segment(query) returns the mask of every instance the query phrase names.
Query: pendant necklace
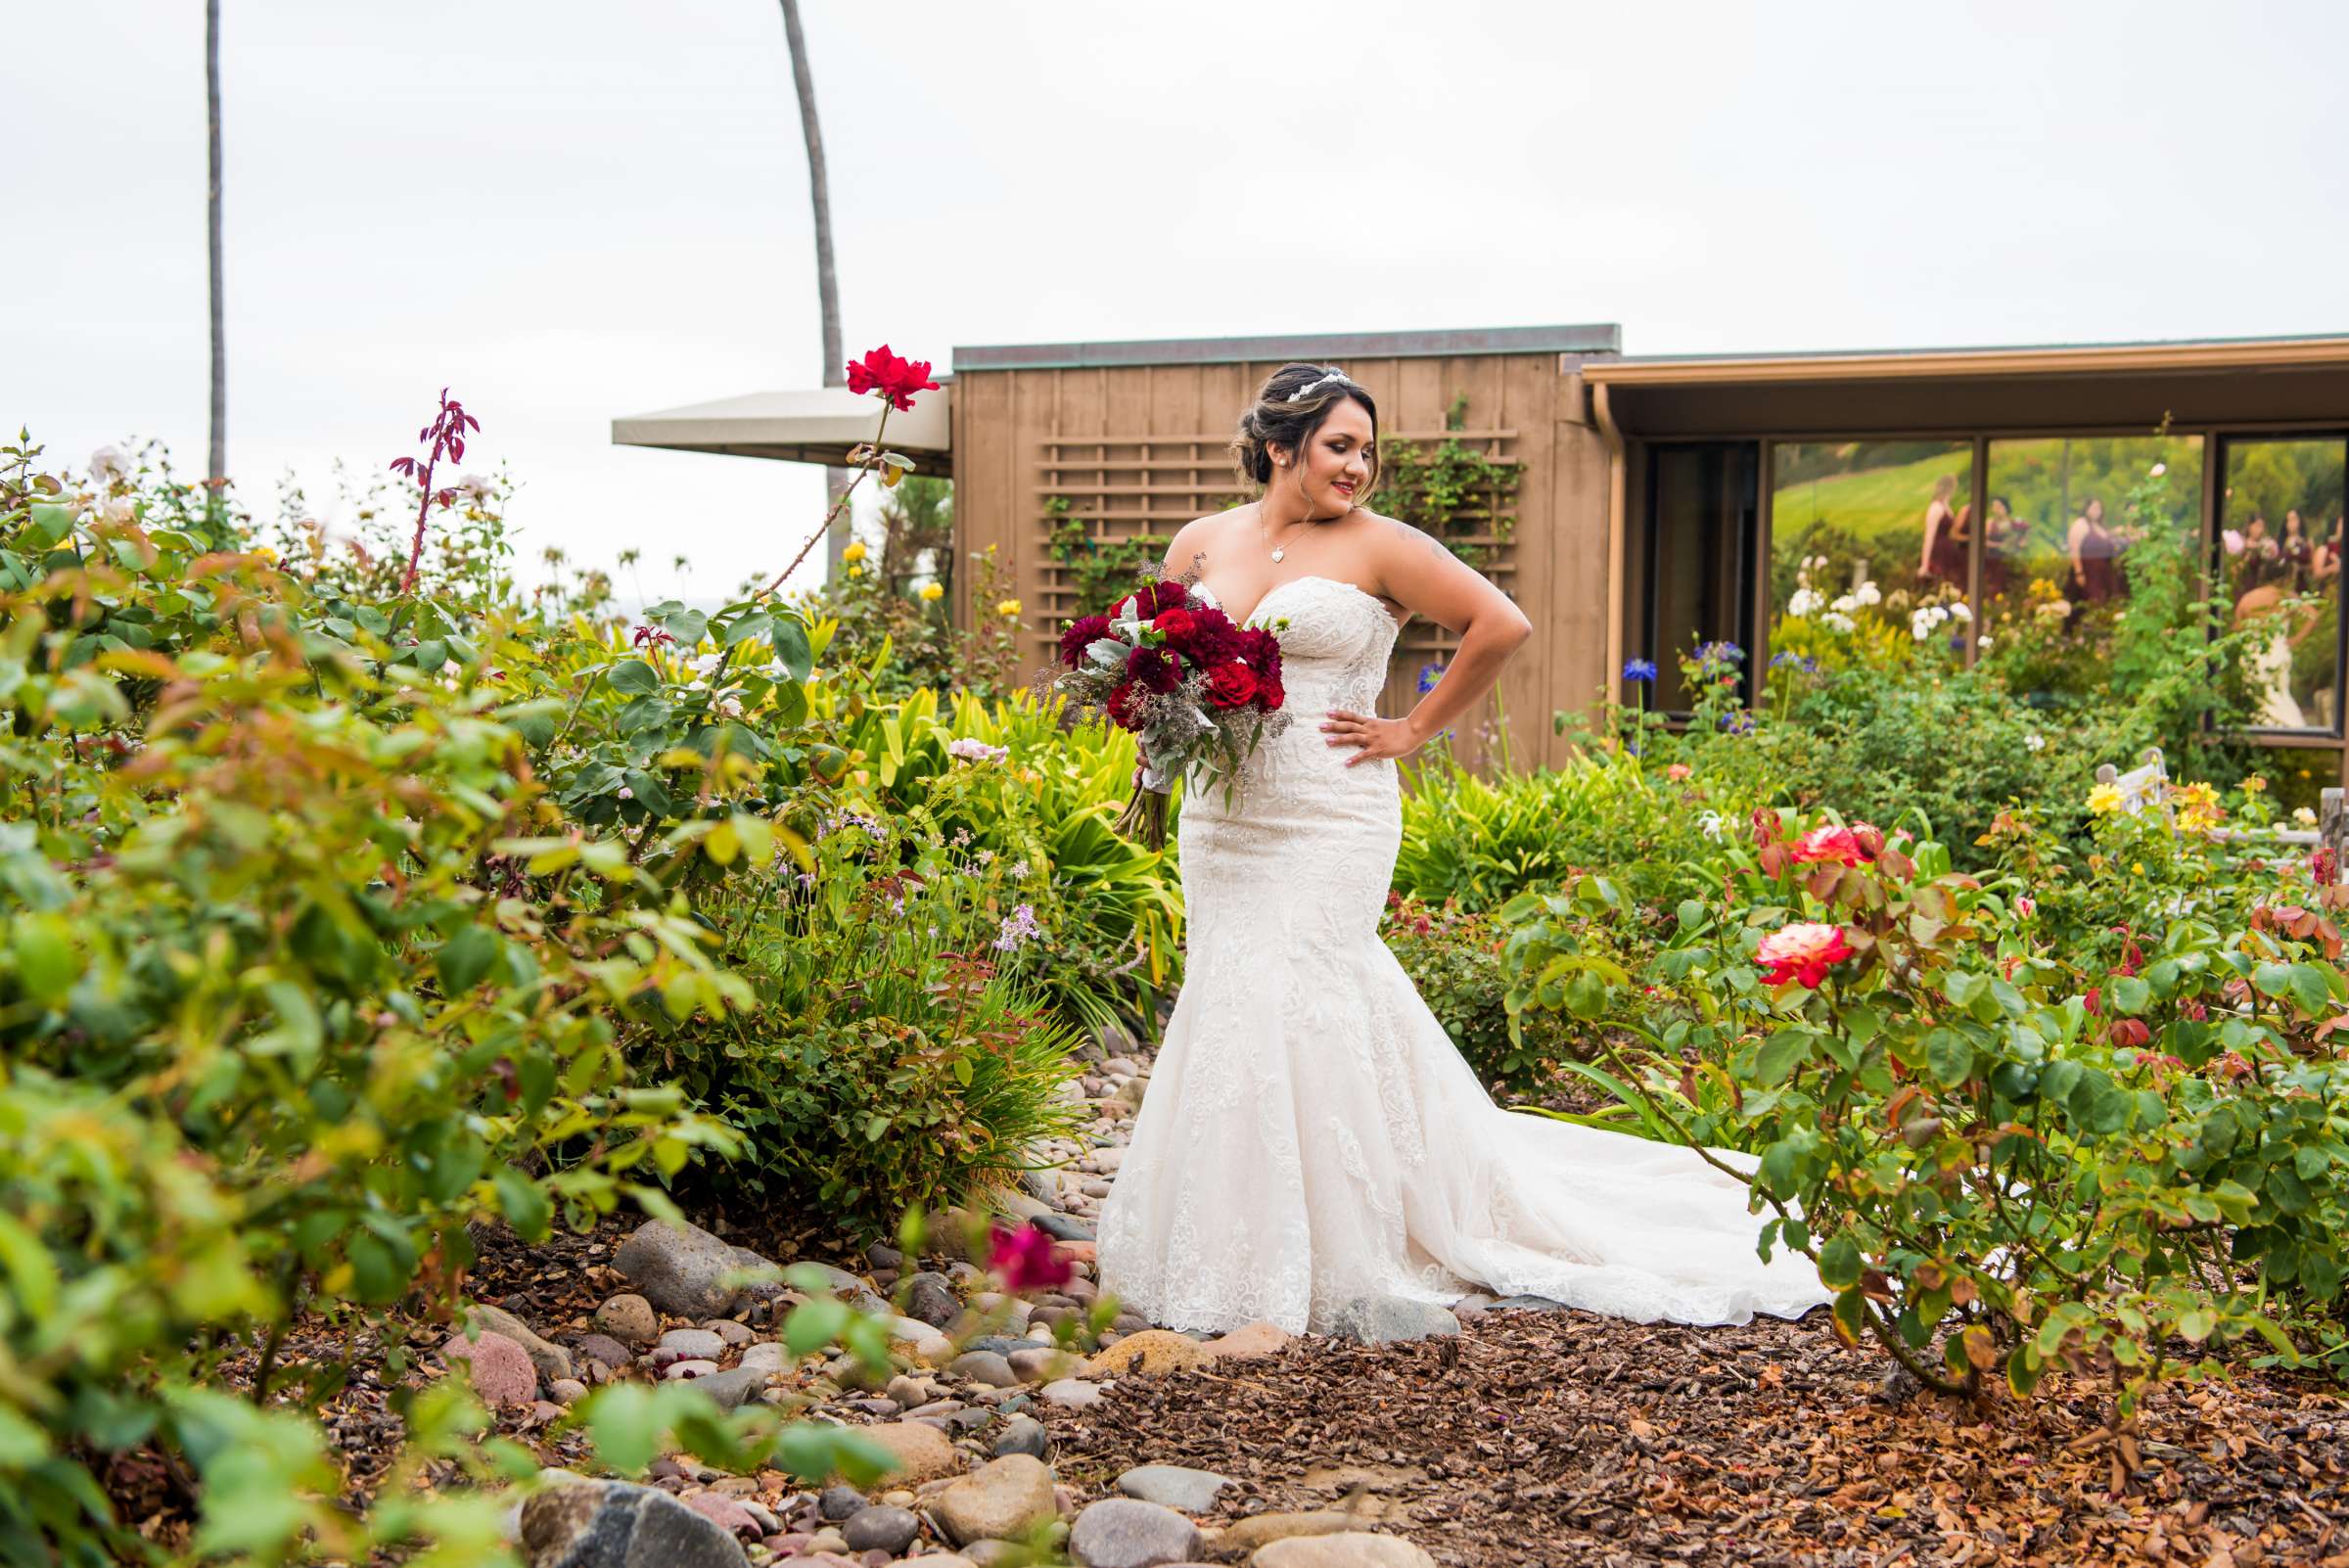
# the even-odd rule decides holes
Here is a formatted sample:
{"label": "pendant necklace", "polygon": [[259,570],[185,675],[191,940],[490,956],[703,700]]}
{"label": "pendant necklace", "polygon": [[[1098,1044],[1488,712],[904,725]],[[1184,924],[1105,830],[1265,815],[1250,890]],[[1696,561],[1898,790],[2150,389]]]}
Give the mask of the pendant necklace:
{"label": "pendant necklace", "polygon": [[[1285,556],[1285,544],[1270,548],[1270,559],[1276,564],[1282,562]],[[1269,545],[1269,537],[1264,528],[1264,515],[1261,502],[1259,519],[1260,536]]]}

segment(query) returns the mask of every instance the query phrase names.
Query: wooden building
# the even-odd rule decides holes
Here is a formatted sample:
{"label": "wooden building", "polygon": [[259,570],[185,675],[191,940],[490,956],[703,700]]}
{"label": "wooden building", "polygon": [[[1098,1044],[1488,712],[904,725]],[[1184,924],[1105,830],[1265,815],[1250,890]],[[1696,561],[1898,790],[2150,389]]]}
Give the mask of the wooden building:
{"label": "wooden building", "polygon": [[[1627,357],[1611,325],[1476,331],[961,347],[918,433],[925,467],[953,477],[958,553],[992,549],[1010,571],[1040,665],[1068,618],[1093,607],[1148,551],[1128,544],[1250,498],[1225,450],[1241,407],[1264,374],[1292,359],[1338,365],[1376,396],[1383,435],[1424,454],[1451,448],[1481,487],[1448,504],[1437,532],[1519,602],[1538,628],[1497,691],[1515,766],[1556,763],[1566,753],[1551,716],[1630,695],[1620,672],[1632,658],[1663,666],[1657,700],[1679,707],[1673,657],[1699,640],[1736,643],[1747,677],[1838,625],[1837,603],[1903,607],[1969,661],[1995,636],[2039,637],[2052,649],[2050,682],[2092,695],[2097,674],[2087,653],[2066,664],[2063,639],[2107,611],[2128,549],[2171,549],[2234,622],[2276,626],[2259,736],[2340,778],[2348,619],[2340,615],[2343,474],[2349,467],[2349,337],[1863,353]],[[616,440],[807,460],[830,447],[842,409],[806,402],[767,418],[753,398],[616,422]],[[1457,639],[1417,618],[1400,636],[1382,712],[1405,712]]]}

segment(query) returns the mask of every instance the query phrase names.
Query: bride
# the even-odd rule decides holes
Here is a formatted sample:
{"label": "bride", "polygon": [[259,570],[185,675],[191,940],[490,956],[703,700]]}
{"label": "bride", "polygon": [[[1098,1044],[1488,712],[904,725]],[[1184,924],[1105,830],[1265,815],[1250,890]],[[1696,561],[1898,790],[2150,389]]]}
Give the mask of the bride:
{"label": "bride", "polygon": [[[1831,1298],[1805,1258],[1781,1250],[1763,1263],[1743,1187],[1685,1149],[1497,1108],[1376,932],[1401,839],[1397,762],[1472,710],[1533,628],[1519,607],[1427,533],[1361,508],[1378,476],[1376,409],[1366,391],[1333,368],[1292,363],[1271,374],[1242,417],[1232,451],[1263,499],[1184,526],[1166,555],[1170,576],[1196,567],[1200,591],[1237,620],[1278,626],[1291,726],[1253,754],[1228,804],[1221,787],[1185,789],[1177,840],[1188,926],[1186,972],[1120,1174],[1099,1217],[1101,1283],[1129,1309],[1170,1327],[1219,1331],[1265,1318],[1291,1332],[1359,1332],[1371,1315],[1444,1325],[1435,1312],[1473,1291],[1534,1295],[1614,1316],[1703,1324],[1743,1323],[1758,1312],[1792,1317]],[[1398,628],[1416,613],[1461,633],[1444,679],[1404,718],[1375,715]]]}

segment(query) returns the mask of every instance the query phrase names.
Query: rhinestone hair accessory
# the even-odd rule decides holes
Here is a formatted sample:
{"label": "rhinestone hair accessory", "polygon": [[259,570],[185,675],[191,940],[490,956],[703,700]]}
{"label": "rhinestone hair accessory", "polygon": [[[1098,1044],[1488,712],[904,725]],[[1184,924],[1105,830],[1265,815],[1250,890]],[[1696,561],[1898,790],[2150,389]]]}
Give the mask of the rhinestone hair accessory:
{"label": "rhinestone hair accessory", "polygon": [[1333,383],[1352,385],[1350,378],[1334,367],[1329,367],[1326,374],[1314,382],[1290,394],[1284,401],[1293,403],[1301,400],[1323,387]]}

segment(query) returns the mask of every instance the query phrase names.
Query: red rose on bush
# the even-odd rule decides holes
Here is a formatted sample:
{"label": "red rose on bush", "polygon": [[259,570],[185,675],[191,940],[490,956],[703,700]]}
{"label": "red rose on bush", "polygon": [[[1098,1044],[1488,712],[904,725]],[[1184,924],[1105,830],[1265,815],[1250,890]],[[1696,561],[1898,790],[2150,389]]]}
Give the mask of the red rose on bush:
{"label": "red rose on bush", "polygon": [[1244,706],[1256,698],[1259,683],[1256,672],[1243,663],[1233,660],[1215,667],[1210,672],[1207,682],[1207,694],[1211,702],[1221,707],[1228,708]]}
{"label": "red rose on bush", "polygon": [[1127,669],[1128,678],[1154,692],[1163,694],[1174,691],[1181,682],[1182,672],[1179,661],[1174,654],[1164,648],[1144,648],[1135,650],[1128,660]]}
{"label": "red rose on bush", "polygon": [[1060,656],[1062,664],[1075,669],[1082,660],[1085,648],[1093,641],[1108,633],[1110,623],[1105,615],[1088,615],[1080,618],[1064,632],[1060,641]]}
{"label": "red rose on bush", "polygon": [[928,361],[908,361],[894,354],[886,344],[866,354],[860,361],[852,361],[846,366],[849,390],[858,395],[877,391],[900,411],[913,408],[913,392],[938,389],[938,384],[930,379],[932,367]]}

